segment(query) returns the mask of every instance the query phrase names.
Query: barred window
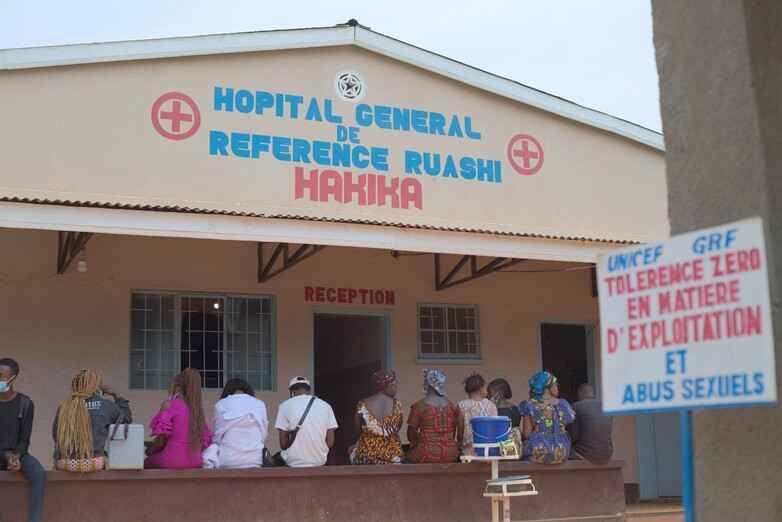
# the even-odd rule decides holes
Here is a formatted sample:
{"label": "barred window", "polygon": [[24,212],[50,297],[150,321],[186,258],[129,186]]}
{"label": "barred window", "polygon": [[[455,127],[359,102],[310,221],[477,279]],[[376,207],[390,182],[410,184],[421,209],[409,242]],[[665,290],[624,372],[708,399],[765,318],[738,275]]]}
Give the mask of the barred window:
{"label": "barred window", "polygon": [[474,305],[451,305],[419,304],[418,308],[419,328],[419,356],[423,358],[463,358],[467,359],[480,358],[480,347],[478,321],[478,307]]}
{"label": "barred window", "polygon": [[172,378],[185,367],[197,368],[201,374],[204,388],[221,389],[230,378],[239,377],[246,379],[257,391],[270,391],[276,389],[275,306],[273,297],[196,293],[179,293],[135,291],[131,294],[130,321],[130,388],[149,390],[167,389]]}

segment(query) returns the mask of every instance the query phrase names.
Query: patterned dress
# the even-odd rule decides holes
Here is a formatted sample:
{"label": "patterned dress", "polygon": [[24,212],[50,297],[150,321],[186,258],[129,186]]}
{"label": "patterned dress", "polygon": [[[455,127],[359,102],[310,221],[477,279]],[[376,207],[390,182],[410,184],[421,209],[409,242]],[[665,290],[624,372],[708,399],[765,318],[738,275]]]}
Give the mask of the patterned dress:
{"label": "patterned dress", "polygon": [[523,450],[522,460],[550,464],[560,463],[568,460],[570,449],[570,438],[566,430],[566,425],[572,422],[575,418],[575,413],[571,405],[564,399],[560,399],[556,405],[548,405],[538,399],[532,398],[519,404],[519,409],[522,417],[528,415],[532,417],[533,429],[528,441]]}
{"label": "patterned dress", "polygon": [[401,424],[402,414],[401,403],[395,398],[391,413],[386,418],[378,419],[374,417],[363,400],[358,402],[357,411],[359,417],[363,419],[361,435],[351,455],[351,464],[387,464],[400,462],[403,455],[401,442],[398,435]]}
{"label": "patterned dress", "polygon": [[412,463],[444,463],[457,462],[459,455],[459,447],[454,435],[457,421],[457,410],[451,403],[441,408],[436,408],[428,404],[422,399],[413,404],[408,420],[410,426],[417,429],[417,433],[410,442],[410,448],[405,454],[406,460]]}
{"label": "patterned dress", "polygon": [[[473,444],[473,432],[471,420],[476,417],[489,416],[497,416],[497,410],[496,405],[485,398],[479,401],[468,399],[463,400],[458,403],[461,410],[464,423],[464,435],[462,443],[462,452],[466,455],[475,455]],[[485,439],[483,442],[487,442]]]}

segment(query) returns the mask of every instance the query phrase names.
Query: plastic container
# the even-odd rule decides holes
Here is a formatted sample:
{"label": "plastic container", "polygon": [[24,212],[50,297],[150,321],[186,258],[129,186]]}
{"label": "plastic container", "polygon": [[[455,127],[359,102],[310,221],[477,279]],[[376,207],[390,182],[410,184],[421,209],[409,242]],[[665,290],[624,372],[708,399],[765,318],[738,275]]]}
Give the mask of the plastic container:
{"label": "plastic container", "polygon": [[473,446],[477,456],[500,456],[499,442],[503,441],[508,439],[511,427],[511,419],[506,416],[484,416],[471,419],[471,423],[473,431]]}
{"label": "plastic container", "polygon": [[[108,457],[108,464],[107,468],[112,470],[123,469],[143,469],[144,455],[144,424],[121,424],[117,430],[114,440],[107,441]],[[115,424],[109,426],[109,436],[113,435]],[[125,428],[127,425],[127,433]]]}

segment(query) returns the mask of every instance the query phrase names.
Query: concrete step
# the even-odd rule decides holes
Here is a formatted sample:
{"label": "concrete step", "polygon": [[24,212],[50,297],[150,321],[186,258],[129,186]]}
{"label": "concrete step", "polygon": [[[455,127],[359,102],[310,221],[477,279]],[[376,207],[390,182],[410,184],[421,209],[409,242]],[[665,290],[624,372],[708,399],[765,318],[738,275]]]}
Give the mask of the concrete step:
{"label": "concrete step", "polygon": [[683,506],[679,503],[669,503],[645,503],[626,505],[625,516],[628,522],[684,522],[684,511]]}

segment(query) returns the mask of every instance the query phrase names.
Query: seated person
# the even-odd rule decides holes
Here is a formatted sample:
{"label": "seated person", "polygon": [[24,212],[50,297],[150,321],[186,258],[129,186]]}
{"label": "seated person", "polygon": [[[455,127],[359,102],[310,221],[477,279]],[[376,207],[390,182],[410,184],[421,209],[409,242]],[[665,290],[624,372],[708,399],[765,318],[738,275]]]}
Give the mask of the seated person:
{"label": "seated person", "polygon": [[212,466],[208,466],[204,462],[204,467],[235,468],[262,467],[264,445],[268,432],[268,422],[265,404],[254,396],[254,390],[245,379],[235,378],[228,381],[224,388],[220,400],[215,404],[214,423],[214,436],[212,446],[204,452],[204,457],[210,449],[213,449]]}
{"label": "seated person", "polygon": [[351,464],[378,464],[401,463],[403,455],[399,432],[402,426],[403,418],[401,403],[396,399],[397,387],[397,381],[395,372],[379,371],[372,375],[370,382],[374,390],[374,394],[358,402],[354,418],[355,428],[360,437],[351,454]]}
{"label": "seated person", "polygon": [[513,440],[517,447],[520,456],[523,448],[523,442],[521,428],[521,415],[517,406],[509,401],[512,397],[512,392],[509,383],[504,378],[498,378],[489,383],[487,390],[487,394],[490,400],[496,404],[497,408],[497,415],[502,416],[508,416],[511,420],[511,429],[509,435],[509,439]]}
{"label": "seated person", "polygon": [[334,432],[338,426],[331,406],[323,400],[310,395],[311,385],[303,375],[292,378],[289,384],[290,398],[280,405],[275,424],[278,432],[281,451],[274,456],[276,464],[294,467],[310,467],[326,465],[329,449],[334,445],[335,436]]}
{"label": "seated person", "polygon": [[[28,500],[28,522],[41,522],[46,480],[46,472],[38,460],[28,453],[34,417],[34,403],[28,396],[13,389],[19,374],[19,365],[15,360],[8,358],[0,358],[0,469],[13,473],[20,472],[30,484]],[[17,497],[16,503],[23,500]]]}
{"label": "seated person", "polygon": [[410,448],[405,454],[405,459],[412,463],[445,463],[456,462],[459,457],[459,446],[455,437],[457,428],[457,408],[447,399],[445,389],[446,377],[441,371],[424,369],[423,393],[427,396],[412,405],[408,421],[407,437],[410,443]]}
{"label": "seated person", "polygon": [[550,464],[562,463],[568,459],[570,450],[570,439],[565,426],[573,421],[575,414],[570,404],[564,399],[558,398],[558,385],[556,377],[548,372],[542,371],[537,373],[529,380],[530,388],[530,398],[520,404],[519,409],[522,416],[523,427],[522,436],[527,443],[522,451],[522,460]]}
{"label": "seated person", "polygon": [[570,458],[574,460],[588,460],[594,462],[605,462],[610,460],[613,452],[612,437],[612,417],[604,415],[601,401],[595,397],[592,387],[584,382],[578,389],[577,396],[579,400],[572,405],[576,415],[575,420],[566,427],[571,439],[571,449]]}
{"label": "seated person", "polygon": [[[111,424],[117,423],[122,414],[122,423],[132,423],[132,417],[127,400],[123,398],[111,387],[103,383],[99,374],[95,370],[83,369],[78,371],[71,381],[71,396],[63,402],[56,412],[52,432],[55,443],[54,459],[55,469],[77,472],[99,471],[105,468],[106,460],[104,447],[108,438],[108,429]],[[102,395],[111,395],[113,402],[105,399]]]}
{"label": "seated person", "polygon": [[177,469],[200,468],[202,463],[201,451],[212,442],[212,433],[205,420],[202,405],[200,372],[192,368],[186,368],[173,379],[171,398],[163,402],[160,410],[151,421],[150,427],[155,438],[151,448],[147,449],[148,456],[144,462],[144,469]]}
{"label": "seated person", "polygon": [[463,455],[476,455],[473,447],[474,441],[472,425],[471,420],[476,417],[497,416],[497,409],[495,404],[486,398],[486,392],[485,381],[481,375],[477,373],[473,373],[464,379],[463,383],[465,392],[469,397],[459,402],[457,409],[457,439],[461,446]]}

